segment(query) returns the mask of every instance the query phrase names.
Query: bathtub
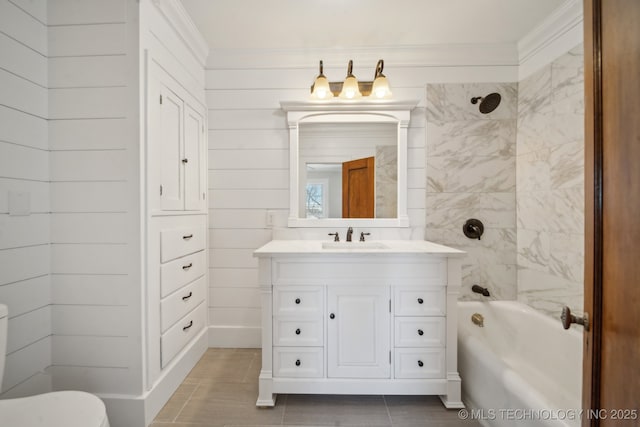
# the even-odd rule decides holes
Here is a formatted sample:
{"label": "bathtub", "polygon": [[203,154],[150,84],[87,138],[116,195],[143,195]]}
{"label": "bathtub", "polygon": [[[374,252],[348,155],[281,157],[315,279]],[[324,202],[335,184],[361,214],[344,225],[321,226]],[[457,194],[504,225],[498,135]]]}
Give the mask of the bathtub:
{"label": "bathtub", "polygon": [[[578,427],[580,422],[582,372],[582,330],[573,327],[567,331],[563,329],[560,320],[554,320],[521,303],[510,301],[493,301],[489,302],[458,302],[458,367],[462,382],[462,396],[471,417],[478,420],[483,426]],[[484,328],[472,323],[471,317],[475,312],[484,316]]]}

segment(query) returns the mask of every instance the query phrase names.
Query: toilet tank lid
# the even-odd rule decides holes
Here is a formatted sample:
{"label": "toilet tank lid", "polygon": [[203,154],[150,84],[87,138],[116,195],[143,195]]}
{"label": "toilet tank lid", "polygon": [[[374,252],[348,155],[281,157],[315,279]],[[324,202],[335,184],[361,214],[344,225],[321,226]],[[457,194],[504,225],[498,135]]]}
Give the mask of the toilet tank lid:
{"label": "toilet tank lid", "polygon": [[7,317],[8,313],[8,309],[6,305],[0,304],[0,319],[6,317]]}

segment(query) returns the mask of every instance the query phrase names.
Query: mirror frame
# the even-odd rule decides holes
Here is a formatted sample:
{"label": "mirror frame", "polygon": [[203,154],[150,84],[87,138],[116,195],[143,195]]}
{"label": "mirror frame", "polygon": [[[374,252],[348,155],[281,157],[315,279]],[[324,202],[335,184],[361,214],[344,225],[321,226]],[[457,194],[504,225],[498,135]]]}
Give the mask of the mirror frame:
{"label": "mirror frame", "polygon": [[[289,130],[290,186],[289,202],[290,206],[288,226],[292,228],[309,227],[346,227],[350,226],[361,227],[409,227],[409,219],[407,211],[407,161],[408,129],[411,112],[419,101],[361,101],[280,101],[281,107],[287,114],[287,121]],[[397,182],[398,187],[397,198],[397,218],[325,218],[321,219],[307,218],[299,218],[299,124],[312,123],[368,123],[395,123],[397,128],[398,165]]]}

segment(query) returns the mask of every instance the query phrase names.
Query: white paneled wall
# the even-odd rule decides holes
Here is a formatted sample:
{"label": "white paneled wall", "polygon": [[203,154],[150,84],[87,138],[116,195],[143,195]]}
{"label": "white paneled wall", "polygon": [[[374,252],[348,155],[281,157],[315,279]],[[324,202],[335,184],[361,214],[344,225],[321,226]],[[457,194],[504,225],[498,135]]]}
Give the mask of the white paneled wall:
{"label": "white paneled wall", "polygon": [[139,228],[135,227],[139,210],[137,184],[138,141],[136,137],[137,82],[131,71],[137,69],[136,28],[137,15],[135,2],[120,0],[106,2],[97,0],[84,1],[59,0],[48,3],[49,97],[48,101],[51,187],[51,265],[52,372],[55,389],[73,388],[97,393],[130,394],[140,391],[141,383],[135,373],[141,360],[138,351],[141,332],[137,317],[140,301],[139,262]]}
{"label": "white paneled wall", "polygon": [[[210,346],[259,346],[260,319],[259,292],[257,281],[257,262],[251,252],[273,238],[326,238],[327,232],[336,230],[312,229],[285,229],[289,206],[289,170],[288,129],[284,112],[280,108],[280,100],[306,100],[309,94],[309,87],[317,73],[316,63],[310,63],[294,52],[282,65],[278,65],[279,52],[259,53],[262,62],[241,54],[235,55],[212,51],[210,55],[206,78],[209,130],[210,283]],[[413,111],[408,135],[408,208],[411,224],[409,229],[370,229],[373,238],[423,238],[426,219],[426,196],[425,89],[428,82],[516,80],[517,68],[509,65],[467,66],[438,66],[418,65],[424,56],[422,51],[407,50],[405,58],[398,63],[386,62],[385,73],[391,81],[395,99],[419,101],[418,107]],[[325,73],[332,81],[344,77],[344,69],[350,57],[357,58],[362,52],[346,49],[341,63],[325,61]],[[364,80],[373,72],[375,61],[355,61],[354,73]],[[267,224],[268,215],[273,213],[273,227]]]}
{"label": "white paneled wall", "polygon": [[[50,233],[49,216],[50,204],[49,163],[47,133],[47,17],[45,0],[36,1],[0,0],[0,302],[9,307],[9,323],[7,357],[3,384],[0,388],[1,397],[21,396],[51,390],[51,380],[41,373],[51,364],[50,255],[49,239]],[[17,193],[27,199],[27,215],[13,215],[20,206],[11,196]]]}

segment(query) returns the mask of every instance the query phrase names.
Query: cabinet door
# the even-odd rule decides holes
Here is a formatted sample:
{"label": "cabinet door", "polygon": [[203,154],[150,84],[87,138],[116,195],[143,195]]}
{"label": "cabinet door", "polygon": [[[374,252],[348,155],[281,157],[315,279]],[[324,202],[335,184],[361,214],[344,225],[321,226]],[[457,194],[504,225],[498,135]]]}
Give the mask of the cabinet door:
{"label": "cabinet door", "polygon": [[184,130],[184,157],[183,161],[184,173],[185,210],[199,210],[203,208],[204,195],[204,190],[201,176],[206,172],[201,170],[203,156],[205,156],[204,149],[204,123],[203,116],[190,106],[185,104]]}
{"label": "cabinet door", "polygon": [[160,124],[159,143],[160,159],[161,209],[166,210],[180,210],[184,208],[182,159],[183,155],[183,113],[184,107],[182,99],[166,87],[162,88],[162,99],[160,107]]}
{"label": "cabinet door", "polygon": [[383,286],[368,287],[362,286],[354,286],[336,287],[328,286],[328,324],[327,333],[328,377],[339,378],[390,378],[390,292],[389,287]]}

